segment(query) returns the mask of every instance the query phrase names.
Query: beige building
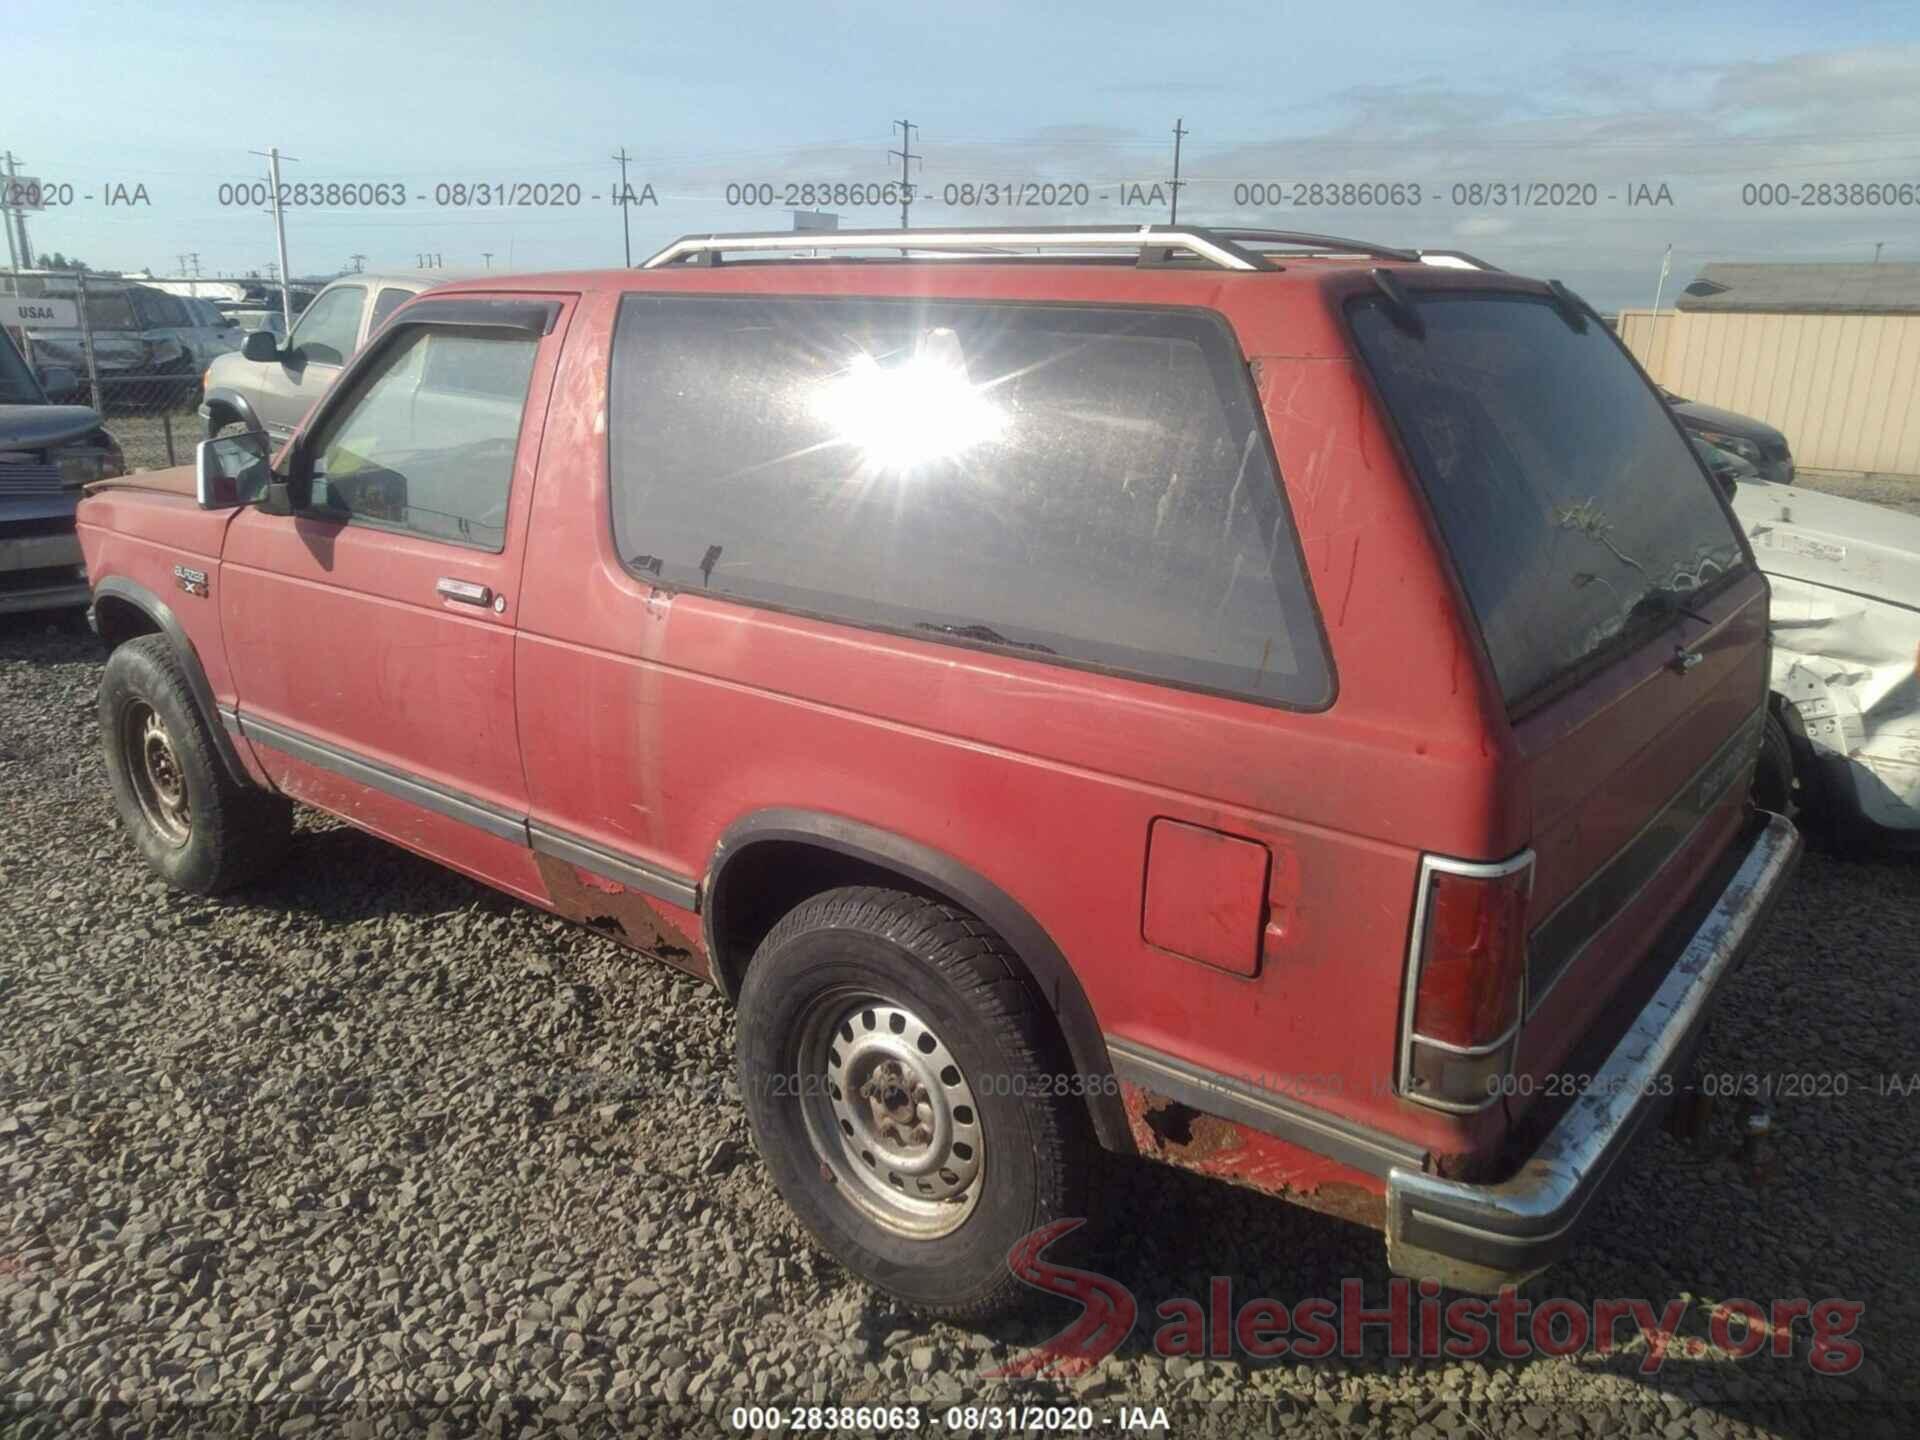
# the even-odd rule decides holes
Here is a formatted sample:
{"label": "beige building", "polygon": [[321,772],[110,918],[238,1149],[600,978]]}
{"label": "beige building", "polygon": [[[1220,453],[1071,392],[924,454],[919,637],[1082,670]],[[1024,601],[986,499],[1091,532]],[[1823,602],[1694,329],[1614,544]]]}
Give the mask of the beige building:
{"label": "beige building", "polygon": [[1797,467],[1882,472],[1920,477],[1920,263],[1852,264],[1711,264],[1655,320],[1650,310],[1624,310],[1616,321],[1623,340],[1656,381],[1680,396],[1763,419],[1786,433]]}

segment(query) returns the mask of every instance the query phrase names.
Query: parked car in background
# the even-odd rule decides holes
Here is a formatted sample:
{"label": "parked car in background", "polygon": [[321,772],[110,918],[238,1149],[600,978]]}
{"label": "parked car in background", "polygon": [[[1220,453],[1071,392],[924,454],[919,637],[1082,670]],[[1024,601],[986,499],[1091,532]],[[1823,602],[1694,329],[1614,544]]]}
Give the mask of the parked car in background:
{"label": "parked car in background", "polygon": [[[54,404],[4,331],[0,331],[0,613],[83,605],[90,597],[74,523],[76,507],[85,483],[124,474],[124,458],[96,412],[83,406]],[[51,367],[45,374],[62,391],[72,389],[72,375]]]}
{"label": "parked car in background", "polygon": [[[239,330],[243,343],[245,334],[251,331],[264,329],[283,339],[288,332],[286,320],[278,306],[263,306],[250,302],[221,306],[221,311]],[[297,320],[301,310],[296,309],[293,316]]]}
{"label": "parked car in background", "polygon": [[1733,507],[1772,586],[1772,705],[1787,748],[1786,763],[1763,763],[1757,776],[1759,804],[1794,805],[1841,839],[1920,839],[1920,517],[1860,501],[1762,480],[1739,485]]}
{"label": "parked car in background", "polygon": [[1683,398],[1662,387],[1660,392],[1684,428],[1717,448],[1735,455],[1754,467],[1761,478],[1780,483],[1790,483],[1794,477],[1794,464],[1787,438],[1777,428],[1755,418]]}
{"label": "parked car in background", "polygon": [[[1375,1226],[1396,1272],[1476,1290],[1521,1280],[1559,1256],[1688,1072],[1706,1015],[1762,928],[1799,851],[1794,826],[1749,802],[1767,695],[1766,584],[1727,508],[1641,369],[1565,286],[1432,264],[1395,248],[1276,233],[1119,226],[1035,233],[900,231],[687,238],[636,270],[476,279],[410,299],[355,357],[276,456],[258,431],[203,441],[199,467],[97,486],[81,507],[97,629],[113,647],[99,695],[106,768],[127,842],[173,886],[211,894],[265,872],[293,843],[289,800],[308,803],[706,977],[737,1003],[740,1092],[767,1172],[822,1245],[873,1285],[931,1312],[978,1319],[1028,1295],[1005,1259],[1023,1236],[1086,1216],[1095,1140]],[[362,297],[317,301],[298,329],[345,359]]]}
{"label": "parked car in background", "polygon": [[1689,433],[1689,440],[1714,478],[1730,497],[1736,493],[1739,481],[1757,479],[1756,468],[1743,457],[1718,448],[1696,434]]}
{"label": "parked car in background", "polygon": [[107,278],[87,278],[83,300],[78,285],[67,275],[22,276],[15,282],[19,294],[79,299],[85,325],[31,327],[26,333],[36,363],[64,368],[74,376],[74,388],[56,399],[77,399],[87,394],[89,337],[102,406],[112,409],[166,407],[192,395],[207,364],[236,345],[232,329],[221,325],[210,307],[190,308],[187,300],[149,287]]}
{"label": "parked car in background", "polygon": [[228,428],[264,430],[276,443],[286,440],[318,397],[326,392],[342,368],[397,307],[414,296],[454,278],[454,271],[349,274],[320,291],[296,320],[291,333],[282,339],[277,326],[248,332],[239,353],[218,358],[203,376],[203,396],[199,411],[209,438]]}

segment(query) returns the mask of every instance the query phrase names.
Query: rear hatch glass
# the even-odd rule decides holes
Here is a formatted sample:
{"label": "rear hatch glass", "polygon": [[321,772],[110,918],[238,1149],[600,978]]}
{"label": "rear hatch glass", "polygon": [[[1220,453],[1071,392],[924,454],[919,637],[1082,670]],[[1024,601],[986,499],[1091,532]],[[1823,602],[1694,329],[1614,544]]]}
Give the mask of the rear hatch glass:
{"label": "rear hatch glass", "polygon": [[1483,291],[1419,298],[1424,336],[1401,329],[1384,301],[1359,300],[1349,313],[1357,343],[1401,434],[1468,595],[1506,700],[1516,710],[1545,698],[1587,668],[1670,622],[1675,614],[1747,566],[1737,531],[1664,405],[1612,336],[1591,316],[1578,331],[1549,298]]}

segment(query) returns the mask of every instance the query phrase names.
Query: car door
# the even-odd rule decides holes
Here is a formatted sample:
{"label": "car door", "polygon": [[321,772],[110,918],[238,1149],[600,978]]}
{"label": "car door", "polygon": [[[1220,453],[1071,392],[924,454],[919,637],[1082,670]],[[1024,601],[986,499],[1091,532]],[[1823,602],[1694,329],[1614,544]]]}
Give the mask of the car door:
{"label": "car door", "polygon": [[257,415],[276,445],[288,439],[317,399],[325,394],[357,347],[367,292],[363,284],[340,284],[326,288],[298,318],[278,359],[258,364],[258,381],[253,396]]}
{"label": "car door", "polygon": [[174,295],[146,288],[138,288],[129,292],[148,348],[151,370],[160,373],[192,368],[197,356],[191,320],[184,301]]}
{"label": "car door", "polygon": [[227,533],[218,588],[240,730],[277,784],[290,794],[520,894],[543,895],[525,843],[526,794],[514,712],[513,641],[529,493],[568,304],[550,299],[513,302],[491,298],[417,309],[368,350],[282,463],[313,467],[312,498],[289,515],[252,507],[236,517]]}

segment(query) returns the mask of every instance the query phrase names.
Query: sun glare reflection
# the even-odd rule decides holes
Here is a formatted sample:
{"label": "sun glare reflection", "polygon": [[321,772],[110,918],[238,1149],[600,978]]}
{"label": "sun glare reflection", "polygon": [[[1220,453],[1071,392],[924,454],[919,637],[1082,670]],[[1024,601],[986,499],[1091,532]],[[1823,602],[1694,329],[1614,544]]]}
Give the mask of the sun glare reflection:
{"label": "sun glare reflection", "polygon": [[987,401],[970,381],[957,335],[943,326],[923,333],[912,357],[903,364],[884,368],[871,355],[859,354],[821,390],[816,402],[819,414],[832,427],[838,440],[857,449],[867,464],[888,471],[904,471],[934,461],[949,459],[1003,434],[1010,420],[1003,408]]}

